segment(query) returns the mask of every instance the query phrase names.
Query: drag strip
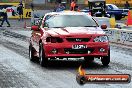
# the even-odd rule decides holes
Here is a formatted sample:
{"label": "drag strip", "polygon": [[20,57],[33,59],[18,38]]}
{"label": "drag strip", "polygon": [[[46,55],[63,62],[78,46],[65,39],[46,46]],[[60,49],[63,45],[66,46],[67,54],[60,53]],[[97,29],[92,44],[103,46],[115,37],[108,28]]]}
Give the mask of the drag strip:
{"label": "drag strip", "polygon": [[[10,72],[12,76],[11,76],[14,81],[20,80],[22,77],[21,83],[18,82],[18,88],[19,87],[23,87],[30,88],[30,84],[33,88],[78,88],[96,88],[94,87],[103,88],[122,88],[126,87],[127,88],[131,88],[132,84],[130,84],[132,83],[123,85],[121,84],[87,84],[83,86],[78,85],[76,81],[76,76],[78,67],[82,64],[84,64],[85,63],[81,60],[82,61],[68,61],[64,60],[56,61],[51,61],[49,62],[49,66],[45,68],[40,66],[38,61],[34,62],[30,62],[28,56],[28,39],[30,38],[24,35],[20,34],[7,30],[4,30],[0,31],[0,45],[1,49],[0,53],[0,57],[2,57],[0,60],[0,67],[3,68],[4,72],[8,72],[9,73],[4,75],[8,75]],[[132,55],[131,53],[132,49],[119,47],[117,46],[112,45],[111,48],[111,61],[110,66],[106,67],[103,67],[98,59],[93,62],[83,66],[83,67],[89,75],[90,74],[104,74],[102,73],[109,74],[117,74],[122,73],[120,74],[128,73],[132,75],[132,67],[131,63],[132,61],[131,57]],[[8,85],[8,82],[3,82],[5,85],[0,84],[4,87],[14,87],[15,84],[17,88],[17,85],[14,83],[13,85],[12,81],[10,81],[11,85]],[[14,77],[14,75],[19,75],[17,76],[21,78],[19,79]],[[4,79],[6,77],[4,77],[2,78],[1,76],[0,81]],[[11,70],[11,68],[13,72],[12,73],[9,71],[7,70]],[[6,81],[11,79],[8,78]],[[23,82],[24,79],[26,83]],[[0,74],[3,75],[1,72]],[[21,84],[22,82],[23,84],[23,85]],[[20,83],[21,86],[19,86]]]}
{"label": "drag strip", "polygon": [[4,31],[3,32],[3,36],[15,38],[21,39],[23,41],[27,41],[27,39],[28,37],[24,35],[23,35],[13,32],[6,30]]}

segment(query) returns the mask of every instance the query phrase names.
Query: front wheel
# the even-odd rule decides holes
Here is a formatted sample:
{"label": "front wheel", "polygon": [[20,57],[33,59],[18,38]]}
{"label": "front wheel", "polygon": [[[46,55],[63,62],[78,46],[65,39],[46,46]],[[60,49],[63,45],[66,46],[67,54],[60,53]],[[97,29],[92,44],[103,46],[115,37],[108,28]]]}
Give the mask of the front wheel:
{"label": "front wheel", "polygon": [[101,58],[101,63],[102,61],[103,66],[108,66],[108,65],[110,62],[110,49],[108,52],[108,56],[105,56]]}
{"label": "front wheel", "polygon": [[40,64],[42,67],[46,67],[48,63],[48,58],[45,57],[45,53],[43,47],[43,46],[44,45],[40,44],[39,57]]}
{"label": "front wheel", "polygon": [[34,61],[35,60],[35,56],[34,55],[35,51],[31,44],[29,46],[29,57],[30,61]]}

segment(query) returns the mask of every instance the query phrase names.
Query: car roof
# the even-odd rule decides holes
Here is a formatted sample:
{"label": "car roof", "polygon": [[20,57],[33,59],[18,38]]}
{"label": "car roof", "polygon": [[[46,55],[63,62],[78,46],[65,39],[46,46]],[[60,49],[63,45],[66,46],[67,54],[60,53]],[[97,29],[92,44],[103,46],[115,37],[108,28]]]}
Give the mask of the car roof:
{"label": "car roof", "polygon": [[114,4],[105,4],[108,5],[116,5]]}
{"label": "car roof", "polygon": [[88,14],[83,12],[71,11],[62,11],[60,12],[50,12],[45,14],[45,16],[48,15],[85,15],[92,16]]}

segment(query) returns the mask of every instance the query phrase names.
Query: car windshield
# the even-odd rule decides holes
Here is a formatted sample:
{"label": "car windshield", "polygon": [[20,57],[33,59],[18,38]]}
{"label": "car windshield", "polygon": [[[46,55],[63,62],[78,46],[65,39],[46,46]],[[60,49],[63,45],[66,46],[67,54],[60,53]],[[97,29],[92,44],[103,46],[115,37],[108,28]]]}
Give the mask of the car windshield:
{"label": "car windshield", "polygon": [[118,10],[119,8],[115,5],[109,5],[111,9]]}
{"label": "car windshield", "polygon": [[68,27],[97,27],[98,25],[93,19],[93,18],[86,15],[56,15],[52,17],[45,21],[46,26],[48,26],[49,28],[53,28]]}

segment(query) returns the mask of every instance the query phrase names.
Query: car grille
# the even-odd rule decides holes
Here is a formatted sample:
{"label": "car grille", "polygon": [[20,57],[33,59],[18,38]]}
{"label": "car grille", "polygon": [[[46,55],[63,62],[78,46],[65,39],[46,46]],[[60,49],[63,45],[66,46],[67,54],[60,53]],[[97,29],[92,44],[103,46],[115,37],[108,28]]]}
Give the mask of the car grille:
{"label": "car grille", "polygon": [[90,51],[91,53],[95,50],[90,48],[91,49],[74,49],[70,48],[66,48],[64,49],[65,53],[70,54],[88,54],[88,51]]}
{"label": "car grille", "polygon": [[65,39],[69,42],[86,42],[90,41],[90,38],[67,38]]}

